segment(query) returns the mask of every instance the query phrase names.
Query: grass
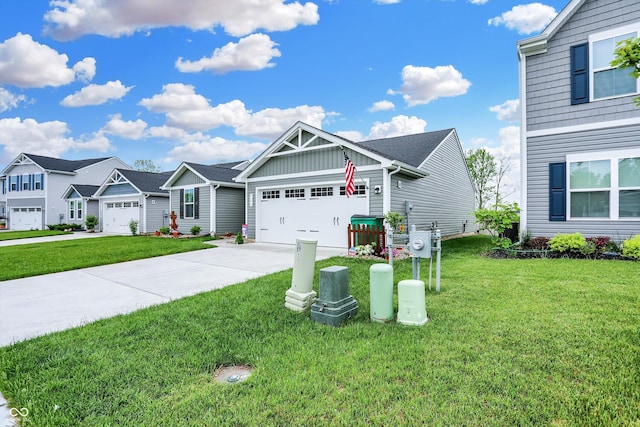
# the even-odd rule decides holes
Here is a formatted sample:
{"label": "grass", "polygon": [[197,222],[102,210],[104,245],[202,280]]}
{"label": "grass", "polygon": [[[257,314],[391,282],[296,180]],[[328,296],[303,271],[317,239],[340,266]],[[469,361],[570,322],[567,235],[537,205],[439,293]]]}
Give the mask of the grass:
{"label": "grass", "polygon": [[52,230],[27,230],[25,231],[8,231],[0,232],[0,241],[22,239],[38,237],[53,236],[65,234],[69,234],[68,232]]}
{"label": "grass", "polygon": [[[482,235],[443,242],[442,292],[427,292],[427,310],[432,321],[421,327],[369,322],[369,260],[336,258],[317,263],[317,269],[332,265],[348,265],[352,292],[360,306],[357,316],[338,329],[311,321],[308,314],[298,314],[283,308],[284,296],[291,283],[291,270],[54,334],[0,349],[0,389],[13,407],[29,409],[21,425],[48,426],[131,426],[150,425],[185,426],[429,425],[538,426],[591,426],[640,425],[640,279],[638,262],[563,259],[501,260],[476,256],[490,244]],[[256,368],[248,381],[233,385],[215,383],[215,369],[230,364],[247,364]],[[395,262],[395,280],[412,277],[409,260]]]}
{"label": "grass", "polygon": [[202,243],[210,237],[186,239],[174,239],[145,236],[108,236],[103,237],[11,246],[3,247],[1,257],[3,265],[11,268],[0,268],[0,281],[108,264],[209,248],[213,246]]}

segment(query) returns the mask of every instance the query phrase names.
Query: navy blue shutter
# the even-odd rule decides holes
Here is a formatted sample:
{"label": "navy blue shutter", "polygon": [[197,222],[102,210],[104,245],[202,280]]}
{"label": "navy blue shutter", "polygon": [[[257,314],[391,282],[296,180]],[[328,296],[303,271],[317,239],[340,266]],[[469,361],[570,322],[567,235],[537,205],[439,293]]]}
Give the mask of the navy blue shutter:
{"label": "navy blue shutter", "polygon": [[571,104],[573,105],[585,103],[589,102],[589,43],[584,43],[570,47],[571,91]]}
{"label": "navy blue shutter", "polygon": [[199,187],[195,187],[197,188],[194,188],[194,219],[199,219]]}
{"label": "navy blue shutter", "polygon": [[44,174],[42,174],[44,173],[40,174],[41,178],[40,180],[41,182],[41,188],[39,189],[44,190]]}
{"label": "navy blue shutter", "polygon": [[549,163],[549,221],[566,221],[566,163]]}
{"label": "navy blue shutter", "polygon": [[179,214],[179,218],[182,219],[184,218],[184,189],[180,189],[180,197]]}

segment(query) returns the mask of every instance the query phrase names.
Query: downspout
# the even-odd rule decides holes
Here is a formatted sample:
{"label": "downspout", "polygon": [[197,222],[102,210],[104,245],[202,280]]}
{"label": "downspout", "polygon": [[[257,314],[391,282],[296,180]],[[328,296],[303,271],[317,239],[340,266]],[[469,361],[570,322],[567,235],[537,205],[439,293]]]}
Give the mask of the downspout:
{"label": "downspout", "polygon": [[385,181],[385,186],[388,190],[383,189],[383,215],[391,210],[391,176],[399,172],[401,168],[398,164],[395,170],[391,172],[387,172],[387,175]]}
{"label": "downspout", "polygon": [[147,207],[148,199],[150,195],[148,194],[143,194],[144,200],[144,202],[142,207],[143,211],[142,214],[142,219],[141,224],[142,222],[143,227],[139,227],[146,233],[150,232],[147,229]]}
{"label": "downspout", "polygon": [[526,117],[526,57],[519,46],[518,51],[518,57],[520,65],[519,81],[520,87],[520,107],[521,111],[520,116],[520,161],[521,175],[520,226],[520,232],[527,232],[527,217],[528,213],[527,204],[527,188],[528,184],[527,179],[527,132],[526,128],[527,124]]}
{"label": "downspout", "polygon": [[211,233],[215,234],[217,230],[215,226],[216,222],[216,211],[217,201],[216,190],[220,187],[220,183],[212,186],[210,206],[211,211],[210,220],[210,235]]}

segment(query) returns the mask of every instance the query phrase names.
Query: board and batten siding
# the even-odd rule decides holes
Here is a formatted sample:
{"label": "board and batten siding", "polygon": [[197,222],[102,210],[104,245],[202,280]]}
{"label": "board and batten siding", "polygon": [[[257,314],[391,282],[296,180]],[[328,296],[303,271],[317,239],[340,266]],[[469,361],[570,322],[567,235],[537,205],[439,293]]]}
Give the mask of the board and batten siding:
{"label": "board and batten siding", "polygon": [[205,184],[205,181],[200,177],[190,170],[186,169],[175,181],[172,186],[174,187],[197,186]]}
{"label": "board and batten siding", "polygon": [[245,208],[244,204],[245,198],[245,192],[244,188],[238,188],[220,187],[215,191],[216,195],[215,207],[216,211],[215,220],[215,232],[220,235],[229,232],[235,234],[240,231],[245,219]]}
{"label": "board and batten siding", "polygon": [[[171,199],[170,210],[174,211],[177,217],[176,220],[179,232],[185,234],[191,234],[190,228],[197,225],[201,228],[200,233],[207,234],[212,231],[210,226],[211,204],[211,186],[208,185],[198,186],[199,190],[199,218],[179,218],[181,201],[180,196],[180,189],[171,189]],[[195,188],[196,186],[190,187]]]}
{"label": "board and batten siding", "polygon": [[[427,172],[428,176],[421,178],[412,178],[399,173],[391,176],[391,210],[397,212],[405,216],[405,201],[409,201],[414,206],[408,218],[410,225],[416,224],[416,230],[430,230],[432,223],[436,223],[443,236],[449,236],[474,231],[475,218],[474,214],[475,202],[475,193],[459,143],[454,136],[450,135],[429,157],[421,169]],[[398,181],[402,181],[402,186],[398,189]]]}
{"label": "board and batten siding", "polygon": [[[534,236],[542,236],[551,237],[557,233],[571,233],[579,231],[586,236],[609,236],[616,240],[627,238],[631,235],[640,233],[640,221],[608,220],[590,218],[586,219],[568,219],[564,221],[549,221],[549,163],[565,162],[567,154],[622,150],[639,148],[640,134],[640,125],[612,128],[538,137],[528,139],[529,146],[536,148],[528,152],[527,187],[528,197],[527,202],[528,220],[527,229]],[[567,201],[567,212],[569,206]]]}
{"label": "board and batten siding", "polygon": [[640,109],[635,106],[632,100],[634,95],[599,100],[571,106],[570,47],[579,44],[588,42],[589,35],[640,21],[640,10],[637,0],[621,0],[615,1],[587,0],[562,28],[548,41],[547,52],[526,57],[526,101],[527,131],[534,131],[640,117]]}
{"label": "board and batten siding", "polygon": [[152,196],[144,199],[143,200],[145,204],[144,209],[146,213],[146,228],[144,232],[150,233],[160,229],[161,227],[168,226],[170,220],[168,216],[169,214],[169,197]]}
{"label": "board and batten siding", "polygon": [[[294,176],[264,181],[249,181],[247,185],[247,196],[246,201],[248,231],[249,238],[255,238],[256,232],[256,208],[260,200],[260,195],[256,188],[266,189],[272,188],[285,188],[290,186],[292,188],[308,186],[331,182],[344,182],[345,178],[344,173],[337,173],[329,174],[320,172],[316,175],[299,177],[294,175]],[[355,184],[360,185],[368,182],[369,188],[369,215],[383,216],[383,194],[374,194],[373,189],[377,186],[383,186],[382,170],[374,170],[372,171],[357,171],[355,177]],[[342,164],[340,168],[344,166],[344,157],[342,157]],[[338,168],[334,163],[332,169]],[[368,214],[364,212],[361,214]]]}
{"label": "board and batten siding", "polygon": [[105,190],[102,192],[101,197],[110,196],[130,195],[138,196],[139,194],[138,190],[133,187],[130,183],[122,183],[120,184],[113,184],[106,186]]}

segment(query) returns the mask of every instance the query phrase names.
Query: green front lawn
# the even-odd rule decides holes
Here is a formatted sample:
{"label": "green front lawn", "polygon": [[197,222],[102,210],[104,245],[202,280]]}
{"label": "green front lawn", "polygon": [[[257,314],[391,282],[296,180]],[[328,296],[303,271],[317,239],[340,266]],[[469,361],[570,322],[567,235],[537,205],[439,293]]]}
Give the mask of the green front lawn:
{"label": "green front lawn", "polygon": [[[336,258],[317,263],[317,268],[333,265],[348,265],[352,292],[360,306],[357,316],[339,329],[313,322],[308,313],[298,314],[283,308],[285,292],[291,284],[291,270],[55,334],[0,349],[0,389],[13,407],[29,409],[22,425],[47,426],[308,426],[312,425],[439,426],[465,425],[478,426],[592,426],[639,425],[640,413],[640,281],[638,262],[561,259],[512,260],[482,258],[476,252],[487,248],[489,242],[483,235],[443,242],[442,292],[427,291],[427,311],[432,321],[420,327],[369,322],[369,260]],[[246,383],[218,384],[213,377],[218,367],[232,364],[246,364],[256,368]],[[395,262],[395,281],[412,277],[410,260]],[[424,277],[429,268],[423,263]]]}
{"label": "green front lawn", "polygon": [[108,236],[102,237],[20,245],[3,247],[1,258],[4,268],[0,269],[0,281],[102,265],[209,248],[213,247],[202,242],[210,239],[209,237],[182,239],[162,238],[150,236]]}
{"label": "green front lawn", "polygon": [[69,234],[68,232],[51,230],[26,230],[24,231],[6,231],[0,232],[0,241],[9,240],[13,240],[40,237],[53,236],[65,234]]}

